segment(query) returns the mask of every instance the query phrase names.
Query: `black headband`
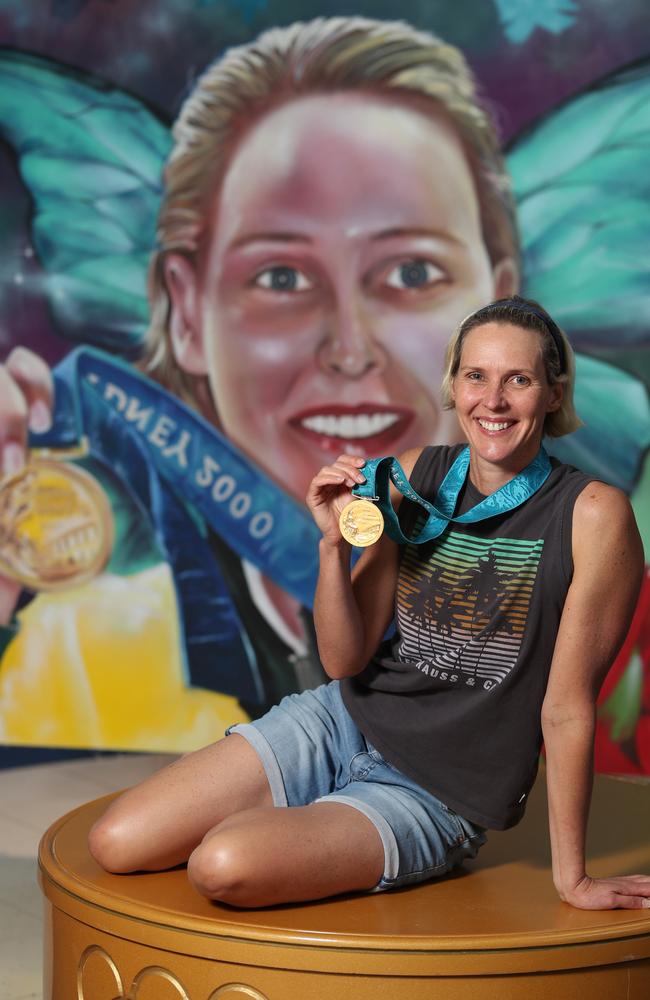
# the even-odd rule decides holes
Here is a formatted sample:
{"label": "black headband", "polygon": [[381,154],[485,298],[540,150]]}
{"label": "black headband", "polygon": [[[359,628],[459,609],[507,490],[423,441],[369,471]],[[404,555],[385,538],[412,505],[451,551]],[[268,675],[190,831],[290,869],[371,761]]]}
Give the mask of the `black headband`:
{"label": "black headband", "polygon": [[537,308],[524,301],[516,299],[509,299],[505,300],[500,300],[494,305],[497,307],[507,307],[524,313],[531,313],[538,317],[543,322],[555,345],[558,353],[561,374],[566,374],[567,368],[567,364],[566,353],[563,338],[558,326],[549,316]]}

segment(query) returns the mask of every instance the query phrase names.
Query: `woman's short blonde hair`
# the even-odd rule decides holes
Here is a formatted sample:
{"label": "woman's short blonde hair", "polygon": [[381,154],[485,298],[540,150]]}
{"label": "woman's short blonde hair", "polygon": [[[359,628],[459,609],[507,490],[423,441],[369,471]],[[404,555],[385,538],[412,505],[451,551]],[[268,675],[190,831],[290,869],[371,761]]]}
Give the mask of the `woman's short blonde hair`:
{"label": "woman's short blonde hair", "polygon": [[575,362],[574,353],[566,335],[538,302],[515,295],[508,298],[494,301],[466,317],[455,331],[447,347],[445,362],[445,371],[441,392],[444,409],[454,409],[453,383],[459,369],[464,339],[471,330],[489,323],[502,323],[534,331],[539,335],[541,349],[548,385],[560,383],[564,386],[561,405],[558,410],[547,414],[544,425],[544,434],[551,437],[559,437],[577,430],[582,424],[575,410],[573,398],[575,381]]}
{"label": "woman's short blonde hair", "polygon": [[507,257],[518,258],[518,242],[514,204],[497,134],[488,112],[479,103],[474,79],[460,51],[433,35],[401,22],[380,21],[356,17],[337,17],[270,29],[248,44],[230,50],[206,70],[185,103],[173,130],[175,143],[164,172],[165,190],[158,221],[158,251],[153,255],[150,272],[151,319],[141,365],[150,375],[190,401],[196,399],[198,379],[179,370],[172,353],[169,329],[171,305],[164,274],[164,258],[169,252],[182,253],[194,263],[209,230],[214,200],[236,143],[252,124],[271,109],[306,94],[358,91],[411,101],[424,113],[431,112],[446,118],[461,139],[475,182],[485,245],[493,264]]}

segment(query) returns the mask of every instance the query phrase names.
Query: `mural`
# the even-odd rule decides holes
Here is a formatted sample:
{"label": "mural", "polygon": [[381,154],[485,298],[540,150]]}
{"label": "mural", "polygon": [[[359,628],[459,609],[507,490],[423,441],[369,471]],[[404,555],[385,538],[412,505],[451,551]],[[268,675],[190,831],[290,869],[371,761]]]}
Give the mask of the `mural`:
{"label": "mural", "polygon": [[[301,501],[318,467],[343,450],[368,456],[398,453],[416,444],[454,442],[459,429],[438,398],[445,342],[459,319],[491,298],[518,290],[541,301],[568,331],[578,355],[577,407],[586,427],[553,443],[552,452],[630,493],[645,539],[649,534],[645,456],[650,436],[647,347],[650,106],[650,47],[643,0],[608,5],[604,0],[478,3],[360,2],[353,18],[342,5],[240,0],[53,1],[48,8],[4,0],[0,33],[0,204],[2,208],[0,426],[4,479],[0,497],[0,609],[4,622],[0,668],[0,740],[10,744],[183,751],[219,737],[226,726],[322,679],[309,611],[316,576],[318,535]],[[650,773],[650,585],[645,588],[626,644],[606,681],[600,703],[597,765],[601,770]],[[29,465],[22,469],[29,424]],[[479,81],[478,94],[461,50]]]}

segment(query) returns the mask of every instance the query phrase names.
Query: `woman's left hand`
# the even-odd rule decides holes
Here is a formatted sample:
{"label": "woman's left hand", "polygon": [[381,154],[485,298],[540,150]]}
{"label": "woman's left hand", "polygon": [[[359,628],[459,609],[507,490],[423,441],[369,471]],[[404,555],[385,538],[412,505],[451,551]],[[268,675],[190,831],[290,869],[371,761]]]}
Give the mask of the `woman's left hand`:
{"label": "woman's left hand", "polygon": [[578,908],[600,910],[622,908],[650,908],[650,876],[640,875],[632,875],[604,878],[592,878],[586,875],[572,888],[559,893],[562,900]]}

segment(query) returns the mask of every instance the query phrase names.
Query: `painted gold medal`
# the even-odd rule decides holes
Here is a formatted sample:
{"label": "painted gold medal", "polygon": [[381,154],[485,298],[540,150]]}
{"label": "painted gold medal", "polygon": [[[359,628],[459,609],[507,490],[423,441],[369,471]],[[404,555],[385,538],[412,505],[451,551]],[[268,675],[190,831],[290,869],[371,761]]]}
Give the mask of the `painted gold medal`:
{"label": "painted gold medal", "polygon": [[0,572],[35,590],[58,590],[77,585],[97,575],[108,561],[113,543],[113,519],[108,499],[96,479],[84,470],[67,462],[45,458],[32,458],[23,470],[0,483]]}
{"label": "painted gold medal", "polygon": [[382,534],[384,526],[383,515],[377,506],[369,500],[361,499],[355,499],[346,505],[340,514],[339,525],[342,536],[353,546],[366,547],[375,543]]}

